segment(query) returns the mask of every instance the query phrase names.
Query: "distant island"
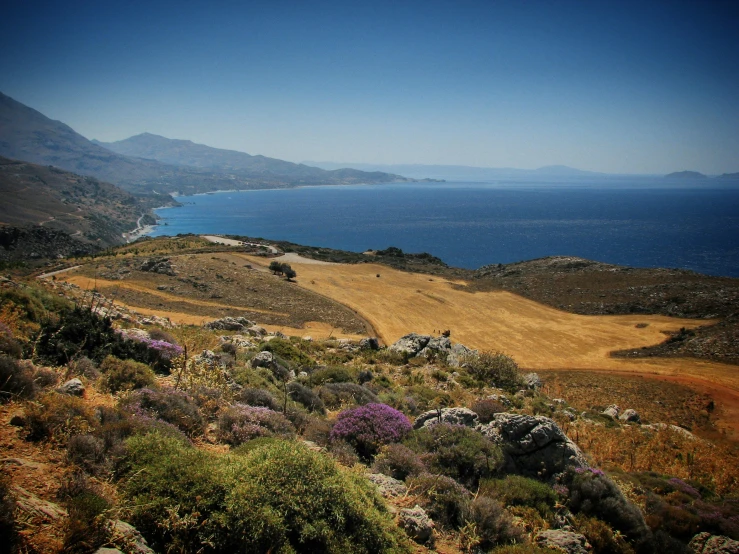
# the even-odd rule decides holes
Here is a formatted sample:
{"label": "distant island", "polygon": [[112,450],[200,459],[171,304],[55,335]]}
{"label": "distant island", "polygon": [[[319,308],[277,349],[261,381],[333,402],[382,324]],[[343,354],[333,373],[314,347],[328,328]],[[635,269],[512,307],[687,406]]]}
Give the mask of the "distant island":
{"label": "distant island", "polygon": [[708,176],[699,172],[693,171],[680,171],[671,173],[665,176],[665,178],[672,179],[707,179]]}

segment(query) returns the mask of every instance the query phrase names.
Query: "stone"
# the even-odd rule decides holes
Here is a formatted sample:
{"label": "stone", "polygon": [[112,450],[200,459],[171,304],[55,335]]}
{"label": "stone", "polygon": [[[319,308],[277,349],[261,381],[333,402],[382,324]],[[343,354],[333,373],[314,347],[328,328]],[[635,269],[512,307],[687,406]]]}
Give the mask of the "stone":
{"label": "stone", "polygon": [[534,539],[535,545],[545,548],[549,548],[571,554],[587,554],[592,550],[592,546],[588,543],[586,538],[582,534],[564,530],[555,530],[552,529],[538,532]]}
{"label": "stone", "polygon": [[739,542],[728,537],[720,535],[712,535],[707,532],[701,532],[693,537],[688,545],[695,554],[739,554]]}
{"label": "stone", "polygon": [[486,397],[489,399],[498,402],[504,406],[509,408],[512,404],[512,402],[504,395],[500,394],[492,394]]}
{"label": "stone", "polygon": [[264,367],[271,368],[275,366],[274,357],[272,353],[268,351],[262,351],[254,356],[251,361],[252,368]]}
{"label": "stone", "polygon": [[416,356],[428,344],[432,337],[428,335],[420,335],[413,332],[402,337],[389,347],[390,351],[408,355],[412,357]]}
{"label": "stone", "polygon": [[372,337],[368,337],[360,340],[359,345],[360,349],[379,350],[379,342],[377,338]]}
{"label": "stone", "polygon": [[95,551],[94,554],[124,554],[122,551],[116,548],[101,547]]}
{"label": "stone", "polygon": [[372,473],[367,475],[368,479],[377,486],[378,490],[383,497],[387,498],[403,496],[408,492],[407,488],[403,482],[392,477],[378,473]]}
{"label": "stone", "polygon": [[151,258],[144,261],[140,267],[140,271],[156,273],[171,276],[175,276],[176,274],[168,258]]}
{"label": "stone", "polygon": [[414,508],[405,508],[401,510],[398,516],[398,524],[406,533],[411,539],[420,544],[428,543],[432,540],[433,536],[434,523],[419,505],[415,505]]}
{"label": "stone", "polygon": [[619,416],[619,420],[626,422],[641,423],[640,415],[633,409],[627,409]]}
{"label": "stone", "polygon": [[618,418],[620,411],[620,407],[616,405],[609,405],[601,414],[606,415],[614,419],[618,419]]}
{"label": "stone", "polygon": [[451,342],[448,337],[440,336],[435,338],[431,338],[426,345],[417,355],[428,358],[437,356],[446,358],[451,351]]}
{"label": "stone", "polygon": [[30,518],[39,518],[46,521],[55,521],[67,517],[68,514],[66,510],[58,505],[40,498],[19,486],[14,486],[13,489],[16,503],[20,511]]}
{"label": "stone", "polygon": [[537,390],[542,389],[543,383],[537,373],[532,373],[524,374],[523,380],[528,389]]}
{"label": "stone", "polygon": [[554,421],[547,417],[508,413],[499,413],[494,415],[490,423],[477,426],[477,430],[501,446],[506,458],[506,471],[513,472],[532,477],[551,479],[569,467],[576,468],[589,468],[584,455],[577,445],[567,437]]}
{"label": "stone", "polygon": [[307,336],[302,337],[302,340],[308,342],[313,342],[313,338],[311,336],[305,335]]}
{"label": "stone", "polygon": [[448,365],[451,367],[459,367],[468,359],[478,355],[478,351],[469,348],[462,344],[458,343],[452,346],[446,360]]}
{"label": "stone", "polygon": [[126,552],[130,554],[156,554],[149,546],[147,542],[138,530],[129,524],[120,520],[116,520],[113,524],[111,542],[117,546],[123,547]]}
{"label": "stone", "polygon": [[418,429],[432,426],[441,423],[455,425],[464,425],[470,427],[474,427],[478,422],[478,414],[467,408],[444,408],[440,410],[431,410],[423,413],[416,418],[413,425],[413,429]]}
{"label": "stone", "polygon": [[253,324],[246,329],[247,333],[252,336],[259,338],[263,337],[267,334],[267,330],[263,327]]}
{"label": "stone", "polygon": [[65,383],[59,387],[58,391],[61,393],[66,394],[73,396],[82,396],[85,391],[85,387],[83,383],[77,378],[73,378]]}

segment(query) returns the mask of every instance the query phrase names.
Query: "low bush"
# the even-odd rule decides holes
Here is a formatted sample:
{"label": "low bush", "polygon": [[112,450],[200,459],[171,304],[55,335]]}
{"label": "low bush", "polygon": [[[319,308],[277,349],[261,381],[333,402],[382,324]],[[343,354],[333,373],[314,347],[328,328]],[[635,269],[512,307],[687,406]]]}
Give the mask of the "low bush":
{"label": "low bush", "polygon": [[110,534],[103,515],[110,507],[110,503],[102,494],[100,490],[83,474],[75,473],[60,487],[58,495],[67,509],[69,517],[65,520],[65,531],[63,553],[84,554],[95,551],[107,542]]}
{"label": "low bush", "polygon": [[563,482],[568,488],[569,493],[568,506],[573,513],[594,517],[607,523],[616,530],[627,536],[637,552],[649,552],[653,550],[652,535],[638,507],[628,501],[615,484],[602,471],[595,469],[577,469],[568,471],[564,474]]}
{"label": "low bush", "polygon": [[545,519],[550,518],[553,514],[558,497],[554,490],[547,485],[534,479],[516,475],[508,475],[503,479],[485,479],[480,482],[479,494],[493,498],[498,500],[507,506],[520,506],[533,508]]}
{"label": "low bush", "polygon": [[18,542],[18,531],[14,517],[16,505],[11,492],[10,481],[4,474],[0,474],[0,535],[3,539],[0,545],[0,552],[10,554],[15,553]]}
{"label": "low bush", "polygon": [[515,391],[522,387],[523,382],[517,364],[511,357],[499,352],[487,352],[482,352],[477,356],[473,356],[466,360],[465,368],[467,373],[480,384],[484,386],[494,386],[511,391]]}
{"label": "low bush", "polygon": [[401,554],[408,551],[407,542],[386,511],[382,502],[362,475],[339,467],[328,457],[292,442],[276,441],[263,442],[250,451],[236,455],[217,455],[184,446],[180,443],[154,435],[129,439],[129,470],[121,486],[130,506],[131,521],[142,533],[155,551],[174,551],[186,554],[198,552],[323,552],[328,554],[348,552]]}
{"label": "low bush", "polygon": [[142,363],[137,362],[133,360],[122,360],[113,356],[109,356],[104,359],[100,365],[100,369],[103,375],[100,381],[100,385],[103,390],[113,393],[132,390],[150,386],[154,384],[155,380],[155,374],[149,367]]}
{"label": "low bush", "polygon": [[287,393],[290,399],[302,405],[311,413],[315,412],[321,414],[325,414],[326,411],[324,402],[321,399],[313,390],[295,381],[293,381],[287,385]]}
{"label": "low bush", "polygon": [[[574,517],[574,527],[577,532],[584,535],[593,548],[593,552],[605,554],[633,554],[634,551],[622,535],[618,533],[614,533],[613,529],[603,522],[595,518],[589,517],[583,514],[579,514]],[[677,554],[673,550],[671,554]],[[661,552],[663,550],[655,550]]]}
{"label": "low bush", "polygon": [[316,369],[310,376],[310,384],[313,386],[320,386],[329,383],[349,383],[354,381],[353,375],[344,366],[330,366]]}
{"label": "low bush", "polygon": [[518,544],[514,545],[505,545],[499,546],[490,551],[490,554],[562,554],[562,550],[557,550],[546,548],[531,544]]}
{"label": "low bush", "polygon": [[100,375],[97,365],[91,360],[85,356],[80,357],[75,359],[67,365],[67,377],[78,376],[83,376],[91,380],[96,380]]}
{"label": "low bush", "polygon": [[12,358],[19,359],[22,354],[22,345],[15,339],[11,330],[6,324],[0,321],[0,355],[4,355]]}
{"label": "low bush", "polygon": [[357,375],[357,382],[362,385],[372,381],[374,377],[374,375],[371,371],[367,370],[361,370]]}
{"label": "low bush", "polygon": [[247,387],[238,392],[236,396],[236,400],[241,403],[252,406],[259,406],[268,408],[275,411],[280,410],[280,405],[273,395],[269,391],[259,388]]}
{"label": "low bush", "polygon": [[407,388],[407,396],[415,402],[415,411],[421,412],[440,407],[450,406],[451,402],[451,398],[448,393],[441,391],[422,385],[414,385]]}
{"label": "low bush", "polygon": [[32,371],[22,365],[16,359],[4,355],[0,355],[0,402],[6,402],[15,398],[32,398],[35,393],[34,375]]}
{"label": "low bush", "polygon": [[330,435],[332,441],[342,440],[347,442],[355,448],[360,457],[366,460],[372,459],[382,445],[400,441],[411,432],[412,427],[405,415],[398,411],[384,404],[371,403],[366,405],[343,411],[338,416]]}
{"label": "low bush", "polygon": [[319,390],[318,396],[324,404],[331,409],[336,409],[346,405],[363,405],[371,403],[376,403],[379,401],[378,397],[367,388],[358,384],[357,383],[329,383],[322,386]]}
{"label": "low bush", "polygon": [[441,475],[434,475],[425,473],[417,477],[410,478],[407,483],[412,493],[421,496],[421,503],[431,518],[445,529],[450,530],[462,528],[470,517],[470,507],[472,500],[472,494],[464,487],[451,478]]}
{"label": "low bush", "polygon": [[448,476],[467,486],[476,487],[480,479],[492,476],[499,470],[503,462],[502,450],[486,437],[470,428],[459,425],[438,424],[430,427],[415,430],[403,443],[419,454],[420,458],[430,471]]}
{"label": "low bush", "polygon": [[427,471],[426,467],[416,452],[401,444],[395,443],[383,447],[375,459],[373,466],[374,470],[400,480],[404,480],[410,476],[417,476]]}
{"label": "low bush", "polygon": [[220,417],[218,423],[218,436],[220,440],[234,446],[259,437],[280,435],[287,436],[294,434],[295,430],[294,426],[286,419],[284,415],[264,407],[256,407],[237,404],[224,412]]}
{"label": "low bush", "polygon": [[105,442],[101,439],[89,434],[83,435],[75,435],[69,438],[67,449],[67,457],[70,462],[75,464],[88,473],[94,475],[101,473],[103,471],[106,460],[105,455],[106,451]]}
{"label": "low bush", "polygon": [[492,399],[479,399],[470,407],[478,416],[479,422],[483,424],[488,423],[493,420],[495,414],[506,412],[507,408],[499,401]]}
{"label": "low bush", "polygon": [[187,436],[192,437],[202,434],[204,429],[204,420],[194,399],[188,393],[169,387],[156,390],[146,388],[135,391],[121,403],[125,408],[133,413],[142,413],[174,425],[184,432]]}
{"label": "low bush", "polygon": [[470,508],[470,519],[475,525],[475,533],[478,546],[483,549],[488,549],[499,544],[508,544],[521,541],[524,533],[513,522],[511,514],[507,512],[501,503],[493,499],[483,496],[479,496],[472,501]]}
{"label": "low bush", "polygon": [[286,362],[293,368],[302,367],[313,367],[317,363],[289,340],[280,338],[273,339],[273,340],[261,343],[259,346],[260,351],[269,351]]}
{"label": "low bush", "polygon": [[49,392],[39,398],[37,402],[29,405],[26,409],[26,426],[29,440],[40,440],[51,439],[66,442],[72,435],[87,434],[97,428],[98,422],[93,412],[87,405],[84,400],[80,398],[54,392]]}

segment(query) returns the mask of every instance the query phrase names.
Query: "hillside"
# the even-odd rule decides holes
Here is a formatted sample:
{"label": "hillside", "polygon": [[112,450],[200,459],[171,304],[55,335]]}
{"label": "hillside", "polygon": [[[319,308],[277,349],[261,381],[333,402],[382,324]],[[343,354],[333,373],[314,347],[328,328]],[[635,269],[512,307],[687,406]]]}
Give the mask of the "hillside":
{"label": "hillside", "polygon": [[182,166],[189,166],[211,170],[236,172],[240,175],[258,178],[267,176],[289,178],[295,183],[308,184],[351,184],[360,183],[401,182],[409,180],[397,175],[378,172],[367,172],[344,168],[328,171],[303,164],[297,164],[273,158],[230,150],[214,148],[187,140],[170,139],[149,133],[144,133],[120,141],[109,143],[92,141],[96,144],[122,155],[155,160],[168,164]]}
{"label": "hillside", "polygon": [[140,199],[113,185],[52,167],[36,165],[0,157],[0,225],[22,227],[39,225],[69,234],[81,241],[103,247],[123,243],[122,234],[136,228],[139,217],[153,223],[154,218],[145,199]]}
{"label": "hillside", "polygon": [[[326,171],[263,157],[201,147],[185,141],[173,141],[177,143],[190,143],[196,152],[178,155],[174,151],[183,149],[182,145],[174,145],[164,157],[175,161],[169,164],[151,159],[121,155],[90,141],[63,123],[52,120],[35,110],[0,93],[0,156],[46,165],[50,165],[110,182],[136,194],[166,193],[191,194],[220,190],[288,187],[302,185],[370,183],[388,182],[404,179],[398,176],[380,173],[368,173],[354,170]],[[234,156],[238,159],[254,159],[249,168],[241,161],[242,167],[219,166],[224,157]],[[150,158],[155,157],[150,145],[143,150]],[[204,159],[209,155],[217,156],[213,164]],[[183,164],[185,158],[196,166]],[[154,135],[144,135],[145,143]],[[166,141],[170,141],[161,137],[154,137]]]}

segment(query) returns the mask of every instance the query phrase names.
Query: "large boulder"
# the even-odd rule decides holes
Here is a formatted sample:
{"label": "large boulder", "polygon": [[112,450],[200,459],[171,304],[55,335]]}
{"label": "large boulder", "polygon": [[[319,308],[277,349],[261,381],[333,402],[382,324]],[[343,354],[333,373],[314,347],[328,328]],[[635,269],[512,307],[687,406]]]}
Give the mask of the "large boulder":
{"label": "large boulder", "polygon": [[462,344],[458,343],[453,345],[452,345],[447,357],[447,364],[452,367],[459,367],[468,359],[478,355],[478,351],[469,348]]}
{"label": "large boulder", "polygon": [[569,439],[553,420],[543,416],[536,416],[508,413],[499,413],[494,415],[491,423],[476,426],[480,432],[501,446],[506,457],[506,469],[511,472],[534,477],[551,479],[569,467],[578,468],[585,468],[589,467],[583,453],[574,442]]}
{"label": "large boulder", "polygon": [[112,531],[111,542],[118,547],[122,547],[128,554],[156,554],[149,546],[147,542],[138,530],[129,524],[120,520],[116,520],[112,526]]}
{"label": "large boulder", "polygon": [[371,337],[360,339],[359,344],[360,349],[376,350],[380,349],[379,348],[379,342],[377,338]]}
{"label": "large boulder", "polygon": [[563,530],[550,530],[538,532],[534,539],[536,545],[544,548],[548,548],[570,554],[587,554],[592,550],[592,546],[588,543],[586,537],[581,534]]}
{"label": "large boulder", "polygon": [[423,349],[418,352],[418,356],[428,357],[426,358],[437,356],[441,357],[442,356],[446,357],[451,350],[451,342],[449,338],[444,336],[440,336],[435,338],[431,338]]}
{"label": "large boulder", "polygon": [[453,425],[464,425],[470,427],[474,427],[478,422],[478,415],[470,409],[466,408],[444,408],[439,410],[431,410],[423,413],[416,418],[413,425],[413,429],[418,429],[432,426],[441,423]]}
{"label": "large boulder", "polygon": [[606,415],[614,419],[618,419],[620,412],[620,408],[618,405],[612,404],[614,405],[609,405],[601,414]]}
{"label": "large boulder", "polygon": [[434,526],[434,522],[429,518],[424,509],[417,505],[415,507],[402,509],[398,517],[398,524],[406,533],[411,539],[420,544],[428,543],[432,539]]}
{"label": "large boulder", "polygon": [[254,356],[251,361],[252,368],[264,367],[268,368],[272,368],[276,365],[273,354],[268,351],[262,351]]}
{"label": "large boulder", "polygon": [[537,373],[531,372],[532,373],[524,374],[523,379],[524,383],[528,389],[537,390],[542,389],[543,383]]}
{"label": "large boulder", "polygon": [[626,422],[641,423],[640,415],[633,409],[627,409],[619,416],[619,420]]}
{"label": "large boulder", "polygon": [[415,333],[411,333],[402,337],[389,347],[390,351],[406,354],[412,357],[416,356],[420,352],[424,349],[431,339],[431,336],[427,335],[420,335]]}
{"label": "large boulder", "polygon": [[739,554],[739,542],[728,537],[720,535],[712,535],[707,532],[703,532],[694,536],[690,541],[689,546],[695,554]]}

